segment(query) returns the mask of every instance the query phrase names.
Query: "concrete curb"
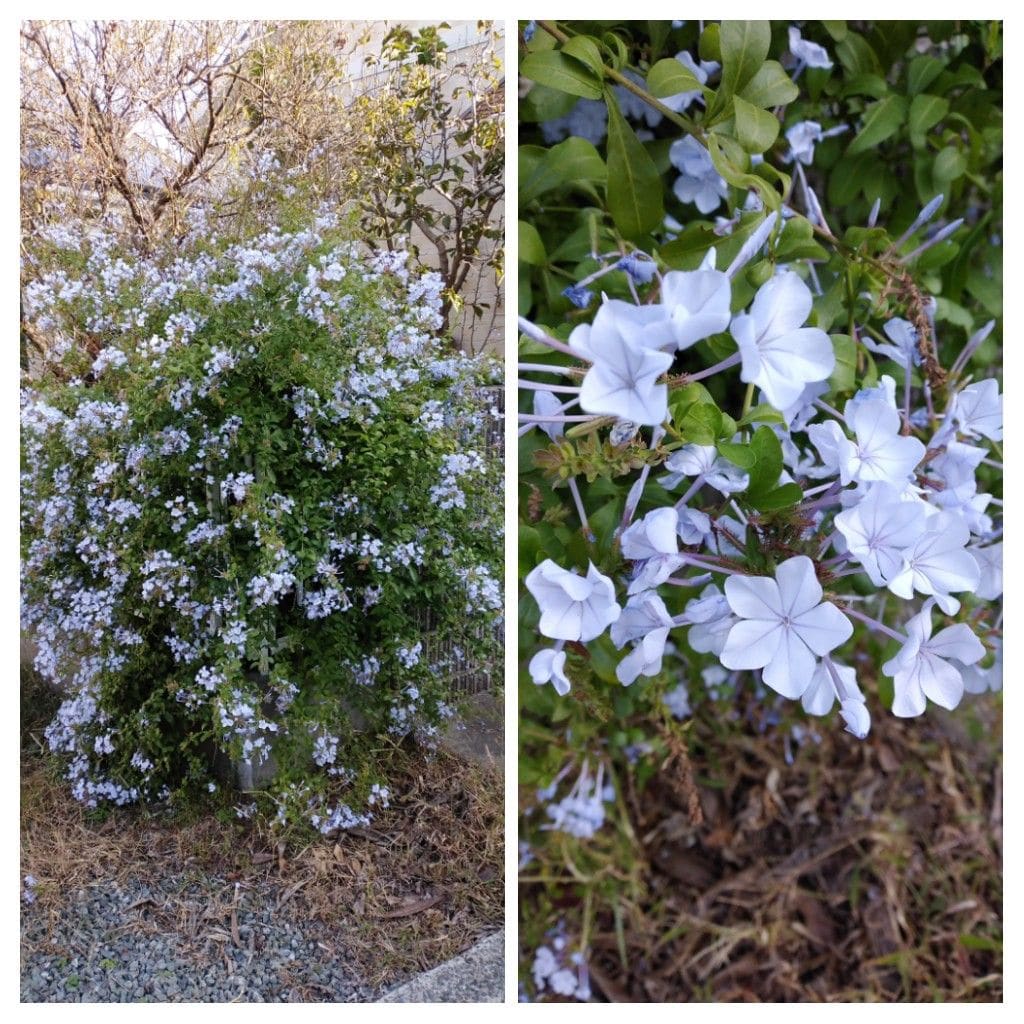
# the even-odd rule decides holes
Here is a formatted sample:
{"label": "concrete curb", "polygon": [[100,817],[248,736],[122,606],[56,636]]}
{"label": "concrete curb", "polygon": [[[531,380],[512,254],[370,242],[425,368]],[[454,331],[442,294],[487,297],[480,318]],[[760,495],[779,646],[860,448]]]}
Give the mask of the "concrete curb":
{"label": "concrete curb", "polygon": [[378,1002],[414,1003],[499,1003],[504,1001],[504,930],[482,940],[464,953],[394,989],[381,998]]}

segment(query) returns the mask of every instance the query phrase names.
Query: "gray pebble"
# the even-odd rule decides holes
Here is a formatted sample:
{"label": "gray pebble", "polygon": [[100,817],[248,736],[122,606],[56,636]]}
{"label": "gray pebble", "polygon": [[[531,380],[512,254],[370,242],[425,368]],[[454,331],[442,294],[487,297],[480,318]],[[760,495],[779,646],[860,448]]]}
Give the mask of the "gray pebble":
{"label": "gray pebble", "polygon": [[[22,916],[22,932],[26,947],[42,945],[63,953],[25,952],[22,961],[21,1000],[26,1002],[288,1002],[310,997],[302,991],[303,983],[314,981],[330,990],[332,998],[316,988],[313,999],[339,1002],[372,1000],[378,994],[353,975],[350,966],[318,949],[318,927],[276,918],[259,890],[242,890],[237,910],[238,932],[244,947],[202,940],[202,930],[195,942],[166,929],[166,919],[155,918],[161,930],[156,936],[131,927],[136,921],[152,919],[153,906],[138,902],[150,896],[158,908],[168,893],[176,899],[194,896],[200,912],[210,905],[210,896],[231,889],[225,879],[170,876],[153,885],[133,881],[122,888],[112,884],[76,891],[60,916],[55,934],[51,935],[48,916],[28,907]],[[278,971],[286,965],[298,984],[285,986]],[[249,959],[249,938],[253,938],[257,955]],[[230,976],[225,965],[225,953],[233,966]],[[227,931],[227,921],[210,923]]]}

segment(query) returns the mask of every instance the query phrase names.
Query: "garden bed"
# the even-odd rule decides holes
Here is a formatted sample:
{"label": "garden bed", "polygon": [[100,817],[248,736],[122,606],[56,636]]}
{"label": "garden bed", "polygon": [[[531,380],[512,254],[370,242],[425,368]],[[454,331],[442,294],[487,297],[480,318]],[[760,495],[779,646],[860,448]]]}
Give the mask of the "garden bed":
{"label": "garden bed", "polygon": [[313,840],[297,831],[275,839],[253,824],[235,819],[231,806],[238,794],[199,804],[90,812],[72,798],[52,760],[41,754],[35,741],[46,715],[26,719],[22,764],[22,875],[35,878],[34,903],[23,906],[23,1000],[362,1001],[455,955],[503,924],[503,789],[499,769],[466,761],[442,750],[433,755],[396,748],[387,754],[401,783],[390,808],[381,811],[370,828],[350,830],[334,841]]}
{"label": "garden bed", "polygon": [[[523,873],[523,929],[530,942],[530,923],[562,913],[572,933],[585,904],[594,908],[588,965],[593,996],[610,1001],[942,1001],[999,1002],[1002,998],[1002,858],[1001,702],[986,696],[957,711],[910,724],[884,716],[864,745],[847,735],[820,729],[820,740],[790,746],[776,728],[730,741],[729,760],[671,763],[643,790],[632,775],[623,780],[630,835],[625,828],[559,851],[585,871],[584,897],[553,851]],[[714,726],[706,713],[692,722],[691,735],[712,759]]]}

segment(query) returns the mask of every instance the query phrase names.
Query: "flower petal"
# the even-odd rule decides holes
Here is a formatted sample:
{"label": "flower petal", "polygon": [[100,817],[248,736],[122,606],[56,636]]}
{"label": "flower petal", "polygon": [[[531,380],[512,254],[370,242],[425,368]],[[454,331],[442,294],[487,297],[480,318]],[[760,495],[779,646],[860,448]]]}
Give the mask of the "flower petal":
{"label": "flower petal", "polygon": [[776,656],[782,637],[782,629],[777,621],[751,620],[740,620],[730,630],[719,659],[725,667],[732,669],[748,669],[763,668]]}
{"label": "flower petal", "polygon": [[823,592],[815,573],[813,563],[809,557],[801,555],[790,558],[777,566],[775,577],[778,585],[783,613],[792,617],[799,616],[813,608],[821,602]]}
{"label": "flower petal", "polygon": [[835,606],[827,601],[794,618],[793,629],[813,652],[820,656],[828,653],[846,642],[853,633],[852,622]]}
{"label": "flower petal", "polygon": [[815,659],[810,650],[793,629],[782,629],[782,637],[775,655],[771,661],[763,670],[762,677],[765,683],[777,692],[790,699],[800,698],[811,683],[815,668]]}
{"label": "flower petal", "polygon": [[966,666],[979,661],[985,656],[985,648],[966,623],[958,623],[943,629],[924,644],[927,652],[943,659],[953,658]]}
{"label": "flower petal", "polygon": [[778,337],[804,324],[812,308],[813,298],[808,286],[794,272],[780,272],[758,290],[751,308],[751,315],[756,322],[758,340]]}
{"label": "flower petal", "polygon": [[922,657],[923,666],[920,675],[921,686],[925,695],[935,703],[949,710],[955,709],[962,698],[964,690],[963,681],[960,671],[950,663],[926,653]]}
{"label": "flower petal", "polygon": [[730,607],[735,614],[748,619],[767,619],[776,624],[784,613],[778,585],[775,580],[765,577],[751,577],[732,575],[725,582],[725,594]]}

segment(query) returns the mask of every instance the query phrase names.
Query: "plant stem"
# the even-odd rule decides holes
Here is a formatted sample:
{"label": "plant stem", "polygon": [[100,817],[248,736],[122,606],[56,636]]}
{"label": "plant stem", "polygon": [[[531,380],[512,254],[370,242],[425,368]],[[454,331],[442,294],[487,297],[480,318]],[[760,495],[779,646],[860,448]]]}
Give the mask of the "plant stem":
{"label": "plant stem", "polygon": [[[633,81],[615,69],[603,64],[602,69],[604,75],[621,85],[699,141],[704,143],[704,134],[701,128],[689,118],[674,111]],[[564,45],[571,37],[549,21],[538,21],[538,25],[556,40]]]}
{"label": "plant stem", "polygon": [[581,393],[581,388],[577,387],[549,384],[519,379],[517,382],[517,387],[524,390],[543,391],[554,393],[577,394]]}
{"label": "plant stem", "polygon": [[687,383],[693,382],[701,380],[737,365],[741,362],[741,354],[737,352],[710,367],[692,374],[687,373],[683,382],[683,387]]}
{"label": "plant stem", "polygon": [[741,415],[741,419],[745,417],[752,407],[754,392],[754,382],[749,382],[746,389]]}
{"label": "plant stem", "polygon": [[845,614],[852,616],[876,630],[882,632],[901,643],[906,643],[907,637],[884,624],[850,607],[844,608]]}

